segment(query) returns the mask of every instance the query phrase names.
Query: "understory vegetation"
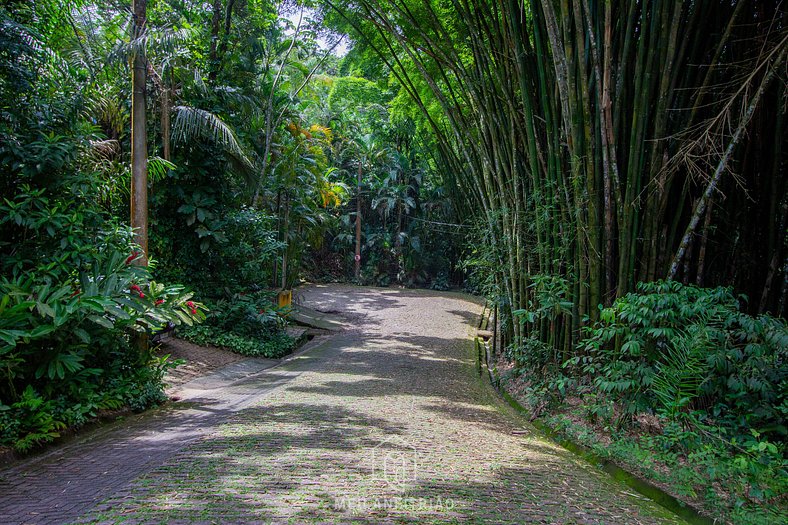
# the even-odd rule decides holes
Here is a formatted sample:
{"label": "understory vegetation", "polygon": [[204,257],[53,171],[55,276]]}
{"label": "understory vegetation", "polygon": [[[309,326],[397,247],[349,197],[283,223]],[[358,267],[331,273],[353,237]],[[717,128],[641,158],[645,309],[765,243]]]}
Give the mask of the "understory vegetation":
{"label": "understory vegetation", "polygon": [[623,297],[600,312],[600,321],[586,328],[575,355],[558,366],[545,345],[534,338],[507,351],[514,364],[501,379],[522,390],[524,403],[534,415],[544,414],[551,427],[591,447],[598,455],[613,459],[643,473],[713,514],[720,507],[735,522],[773,523],[785,520],[784,496],[788,487],[788,462],[785,458],[788,362],[788,326],[784,320],[765,315],[751,316],[741,311],[742,299],[727,288],[710,289],[664,281],[638,285],[638,290]]}
{"label": "understory vegetation", "polygon": [[[443,192],[428,136],[415,129],[398,88],[378,66],[373,72],[331,53],[320,38],[337,39],[320,27],[314,11],[294,3],[216,1],[211,5],[158,1],[126,3],[73,0],[5,3],[0,9],[0,91],[2,119],[0,125],[0,248],[2,255],[0,290],[0,445],[24,453],[100,416],[127,409],[140,410],[164,401],[162,377],[173,364],[152,342],[158,331],[176,329],[176,335],[198,344],[228,348],[243,355],[280,358],[296,344],[285,332],[287,310],[275,306],[277,292],[297,285],[302,278],[445,288],[459,275],[452,266],[460,245],[430,227],[431,221],[449,221],[452,202]],[[361,255],[357,272],[354,267],[356,247]]]}
{"label": "understory vegetation", "polygon": [[[183,286],[158,283],[147,268],[134,264],[141,254],[129,228],[118,221],[93,199],[93,189],[101,180],[89,167],[92,161],[86,139],[80,135],[40,137],[34,115],[17,115],[31,118],[25,122],[31,134],[17,133],[14,142],[1,145],[4,181],[11,189],[0,209],[3,255],[2,276],[0,280],[0,443],[23,453],[55,438],[67,427],[77,428],[104,412],[127,407],[139,411],[163,401],[162,376],[171,362],[137,343],[139,339],[171,323],[189,325],[204,318],[203,307]],[[43,121],[47,127],[57,123]]]}

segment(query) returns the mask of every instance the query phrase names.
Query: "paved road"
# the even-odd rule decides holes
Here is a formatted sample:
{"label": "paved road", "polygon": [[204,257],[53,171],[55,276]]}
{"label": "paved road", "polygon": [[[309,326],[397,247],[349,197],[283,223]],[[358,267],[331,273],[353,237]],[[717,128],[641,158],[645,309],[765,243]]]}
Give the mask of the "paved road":
{"label": "paved road", "polygon": [[340,312],[353,326],[283,364],[228,385],[219,375],[194,386],[189,401],[96,433],[91,439],[60,448],[57,452],[0,472],[0,521],[4,523],[355,523],[680,523],[677,518],[652,502],[630,492],[569,453],[531,433],[521,433],[528,424],[502,404],[476,374],[471,338],[480,307],[458,295],[432,292],[359,288],[338,285],[301,290],[301,300],[314,308]]}

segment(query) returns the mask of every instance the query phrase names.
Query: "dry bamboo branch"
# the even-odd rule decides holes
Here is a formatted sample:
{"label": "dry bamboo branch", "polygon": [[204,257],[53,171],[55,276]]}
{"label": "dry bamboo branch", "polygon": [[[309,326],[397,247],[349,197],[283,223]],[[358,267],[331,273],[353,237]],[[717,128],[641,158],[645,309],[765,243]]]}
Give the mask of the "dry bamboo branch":
{"label": "dry bamboo branch", "polygon": [[[707,204],[717,188],[723,174],[727,169],[731,157],[757,107],[761,97],[769,83],[773,79],[785,60],[788,49],[784,44],[784,39],[778,46],[779,52],[768,69],[759,86],[753,95],[740,119],[735,131],[718,163],[713,175],[706,189],[697,204],[672,263],[667,276],[669,280],[675,279],[679,267],[686,252],[692,236],[705,212]],[[760,65],[755,68],[760,69]]]}

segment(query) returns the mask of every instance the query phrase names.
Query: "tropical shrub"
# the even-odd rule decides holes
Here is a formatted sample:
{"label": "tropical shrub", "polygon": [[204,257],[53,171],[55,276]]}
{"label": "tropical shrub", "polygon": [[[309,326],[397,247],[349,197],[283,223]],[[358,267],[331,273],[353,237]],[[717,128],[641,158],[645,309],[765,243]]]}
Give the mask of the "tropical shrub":
{"label": "tropical shrub", "polygon": [[236,294],[228,299],[216,299],[208,302],[209,311],[204,325],[191,327],[180,332],[180,336],[198,345],[209,345],[227,348],[242,355],[278,358],[290,352],[294,346],[294,342],[284,331],[286,324],[283,312],[273,306],[271,293],[262,291]]}
{"label": "tropical shrub", "polygon": [[216,327],[226,331],[232,331],[242,336],[263,338],[283,328],[285,324],[284,319],[273,306],[271,294],[264,292],[255,292],[246,294],[238,294],[229,299],[221,299],[213,302],[215,312],[208,315],[207,325]]}
{"label": "tropical shrub", "polygon": [[[737,523],[782,523],[787,512],[780,498],[788,489],[788,459],[786,455],[786,386],[788,382],[788,329],[785,320],[764,315],[752,316],[742,312],[746,298],[735,296],[729,288],[706,289],[669,280],[638,284],[637,291],[619,298],[611,307],[600,309],[599,321],[586,327],[574,357],[562,363],[556,346],[543,342],[537,329],[507,349],[507,359],[515,364],[503,375],[506,382],[516,377],[519,399],[535,417],[546,412],[545,421],[557,431],[592,448],[599,456],[612,458],[645,476],[669,486],[674,493],[701,501],[706,509]],[[534,298],[527,309],[513,312],[524,326],[536,326],[543,320],[550,321],[565,309],[563,284],[546,276],[533,276]]]}
{"label": "tropical shrub", "polygon": [[132,340],[135,333],[150,335],[167,324],[191,324],[204,318],[204,308],[181,285],[165,285],[152,280],[149,269],[135,264],[140,253],[132,241],[132,230],[112,219],[88,194],[93,175],[78,174],[65,177],[52,188],[36,188],[23,184],[0,205],[0,231],[4,240],[0,289],[0,399],[0,443],[23,452],[57,437],[63,428],[80,426],[103,410],[129,407],[138,411],[163,400],[162,375],[170,363],[138,349]]}
{"label": "tropical shrub", "polygon": [[624,415],[652,410],[672,420],[689,417],[708,417],[730,429],[749,436],[751,427],[766,435],[775,437],[788,435],[788,430],[781,422],[786,418],[786,385],[788,381],[788,328],[785,321],[765,315],[754,317],[741,312],[739,301],[728,288],[705,289],[669,281],[640,284],[637,293],[628,294],[600,313],[600,322],[593,326],[580,344],[582,355],[574,358],[572,363],[581,363],[589,376],[594,376],[593,387],[622,405]]}

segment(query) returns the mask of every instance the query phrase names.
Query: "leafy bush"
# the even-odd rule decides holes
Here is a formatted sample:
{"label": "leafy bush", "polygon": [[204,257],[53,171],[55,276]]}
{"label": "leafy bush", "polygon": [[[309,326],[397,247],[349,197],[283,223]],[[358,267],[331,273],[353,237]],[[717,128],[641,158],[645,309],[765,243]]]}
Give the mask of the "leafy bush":
{"label": "leafy bush", "polygon": [[[115,226],[109,232],[87,224],[80,212],[85,208],[74,200],[60,199],[51,201],[40,193],[23,189],[23,193],[0,207],[0,226],[13,221],[26,237],[26,243],[5,261],[11,268],[11,277],[0,277],[0,362],[8,382],[0,386],[3,398],[15,398],[18,381],[47,380],[50,389],[53,380],[65,381],[78,374],[92,374],[103,348],[111,348],[114,341],[128,337],[129,332],[151,332],[168,323],[189,324],[204,318],[200,304],[194,302],[182,286],[165,286],[151,280],[148,269],[132,264],[138,255],[131,243],[131,229]],[[62,228],[55,227],[59,216],[67,217]],[[60,247],[55,253],[46,247],[50,243]],[[85,363],[91,363],[87,373]]]}
{"label": "leafy bush", "polygon": [[[714,506],[721,506],[744,523],[768,523],[774,517],[746,510],[776,502],[788,489],[788,463],[785,444],[788,371],[788,327],[785,320],[764,316],[753,317],[740,311],[740,302],[728,288],[705,289],[673,282],[640,283],[637,293],[629,293],[601,312],[600,321],[588,329],[585,338],[580,342],[578,354],[564,365],[568,372],[580,372],[579,391],[589,403],[583,409],[588,420],[602,414],[612,425],[612,435],[618,436],[610,450],[631,464],[641,464],[634,456],[649,454],[669,467],[671,474],[664,481],[695,497],[695,488],[703,488],[705,499]],[[641,433],[634,441],[622,432],[639,429]]]}
{"label": "leafy bush", "polygon": [[219,247],[221,252],[218,256],[226,267],[225,275],[231,276],[236,291],[244,291],[252,286],[261,284],[261,276],[267,275],[270,263],[282,247],[282,243],[276,241],[276,232],[272,228],[272,218],[261,211],[243,206],[240,210],[234,210],[227,214],[223,224],[228,240]]}
{"label": "leafy bush", "polygon": [[[270,264],[282,244],[275,240],[275,231],[271,229],[271,218],[262,212],[244,206],[239,210],[223,210],[221,206],[216,205],[208,209],[199,208],[191,212],[197,219],[187,216],[187,226],[194,227],[194,243],[184,244],[196,252],[198,247],[203,256],[185,258],[177,263],[188,267],[187,280],[200,290],[202,296],[217,297],[246,292],[266,284]],[[183,213],[192,209],[194,204],[180,206],[179,211]],[[203,218],[203,222],[189,222]]]}
{"label": "leafy bush", "polygon": [[278,359],[291,352],[295,345],[295,341],[283,331],[273,333],[262,339],[240,336],[234,333],[221,330],[211,326],[193,326],[179,334],[187,340],[195,344],[203,346],[208,345],[227,348],[239,354],[251,357],[264,357],[274,359]]}
{"label": "leafy bush", "polygon": [[271,358],[278,358],[290,352],[294,346],[294,342],[284,331],[286,323],[278,310],[273,307],[271,294],[264,292],[238,294],[230,299],[221,299],[209,302],[210,311],[204,325],[191,327],[180,332],[179,335],[198,345],[209,345],[227,348],[237,353],[248,356],[259,356]]}
{"label": "leafy bush", "polygon": [[218,299],[210,303],[211,313],[209,313],[206,321],[207,325],[245,337],[256,338],[265,338],[282,329],[285,325],[284,319],[273,306],[272,299],[272,294],[264,292],[238,293],[229,299]]}
{"label": "leafy bush", "polygon": [[160,227],[153,241],[161,252],[166,254],[159,271],[171,279],[187,283],[199,293],[208,310],[204,326],[179,332],[181,336],[197,344],[225,347],[244,355],[278,357],[292,348],[283,338],[284,319],[273,309],[271,293],[264,291],[269,284],[273,260],[283,246],[276,238],[276,232],[272,227],[272,218],[264,212],[243,206],[235,210],[232,192],[219,182],[214,186],[206,186],[217,177],[218,168],[198,153],[191,161],[197,169],[176,170],[163,186],[155,200]]}
{"label": "leafy bush", "polygon": [[34,390],[32,386],[28,385],[19,397],[19,400],[10,406],[0,405],[6,424],[2,426],[4,430],[0,436],[3,443],[13,444],[14,448],[22,453],[29,450],[36,444],[50,441],[59,436],[59,431],[67,427],[63,421],[55,419],[56,404],[54,400],[45,400]]}
{"label": "leafy bush", "polygon": [[[224,185],[211,179],[217,175],[202,172],[213,166],[191,169],[188,165],[171,173],[152,200],[157,226],[152,235],[151,242],[156,252],[162,254],[160,273],[169,279],[187,284],[203,298],[220,299],[264,288],[269,285],[273,261],[283,246],[277,240],[272,218],[265,212],[247,207],[235,208],[235,195]],[[199,162],[199,155],[190,162]]]}
{"label": "leafy bush", "polygon": [[449,290],[450,286],[448,274],[446,271],[441,271],[433,280],[430,288],[434,290],[443,291]]}
{"label": "leafy bush", "polygon": [[56,193],[21,185],[17,193],[0,204],[0,230],[9,242],[3,245],[3,273],[0,277],[0,405],[3,423],[0,443],[24,452],[36,445],[54,439],[65,426],[80,426],[103,410],[129,406],[137,411],[163,400],[161,379],[166,363],[153,360],[147,352],[131,351],[133,333],[151,333],[168,323],[189,325],[204,318],[203,306],[192,299],[182,286],[166,286],[152,280],[148,269],[133,264],[139,253],[135,250],[130,229],[111,220],[87,195],[83,183],[91,177],[78,175],[67,178]]}
{"label": "leafy bush", "polygon": [[113,410],[129,407],[136,413],[167,400],[162,388],[164,372],[179,363],[168,360],[168,356],[156,357],[148,354],[140,367],[139,357],[127,351],[118,351],[109,369],[102,374],[92,373],[93,381],[78,380],[72,379],[64,390],[54,397],[45,397],[32,385],[28,385],[16,401],[9,406],[0,403],[0,444],[13,447],[18,452],[28,452],[36,446],[56,439],[65,428],[77,428],[96,418],[104,410]]}
{"label": "leafy bush", "polygon": [[[655,411],[671,419],[687,417],[710,417],[727,428],[748,434],[751,427],[772,436],[785,436],[788,431],[782,422],[788,414],[785,387],[788,377],[788,330],[785,321],[767,316],[752,317],[739,311],[739,302],[727,288],[705,289],[673,282],[657,282],[639,285],[639,293],[629,294],[601,313],[601,321],[589,330],[588,337],[581,342],[581,350],[587,355],[574,358],[573,363],[582,363],[587,374],[595,377],[594,385],[600,392],[611,396],[622,405],[626,414],[648,411]],[[692,414],[703,409],[703,414]]]}

